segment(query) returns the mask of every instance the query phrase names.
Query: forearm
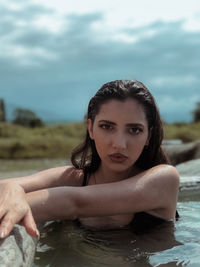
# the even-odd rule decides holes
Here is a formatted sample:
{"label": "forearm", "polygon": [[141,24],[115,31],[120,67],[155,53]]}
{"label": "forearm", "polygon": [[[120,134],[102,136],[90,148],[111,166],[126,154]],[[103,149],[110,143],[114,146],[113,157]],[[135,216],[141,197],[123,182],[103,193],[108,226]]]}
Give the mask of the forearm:
{"label": "forearm", "polygon": [[33,215],[34,218],[36,222],[43,222],[53,220],[62,219],[60,220],[65,219],[72,220],[77,218],[76,192],[76,188],[74,187],[58,187],[60,188],[55,188],[45,189],[33,192],[27,193],[26,196],[27,201],[29,204],[31,208]]}
{"label": "forearm", "polygon": [[[96,185],[84,187],[68,187],[68,186],[56,188],[52,188],[40,190],[34,192],[26,193],[26,199],[31,208],[33,216],[36,222],[42,222],[54,220],[72,220],[83,217],[93,217],[98,216],[113,215],[118,214],[118,210],[120,213],[124,213],[123,208],[126,214],[126,207],[110,203],[110,199],[112,203],[113,194],[112,189],[114,184],[105,185]],[[120,188],[118,188],[117,193],[118,194],[114,194],[114,201],[120,198]]]}
{"label": "forearm", "polygon": [[67,185],[74,185],[75,181],[75,179],[71,179],[67,176],[70,176],[70,171],[71,167],[64,166],[64,167],[53,168],[42,171],[39,172],[29,176],[23,177],[4,179],[6,180],[1,180],[0,183],[15,182],[21,186],[22,186],[25,192],[31,192],[47,188],[50,188]]}
{"label": "forearm", "polygon": [[26,195],[26,199],[31,208],[33,215],[36,222],[42,222],[54,220],[73,220],[79,218],[86,217],[107,216],[111,215],[124,214],[132,211],[133,208],[127,207],[124,203],[120,205],[121,201],[127,203],[127,199],[126,194],[121,194],[121,186],[117,186],[118,183],[113,183],[104,185],[106,184],[88,186],[84,187],[69,187],[67,186],[63,187],[46,189],[28,193]]}

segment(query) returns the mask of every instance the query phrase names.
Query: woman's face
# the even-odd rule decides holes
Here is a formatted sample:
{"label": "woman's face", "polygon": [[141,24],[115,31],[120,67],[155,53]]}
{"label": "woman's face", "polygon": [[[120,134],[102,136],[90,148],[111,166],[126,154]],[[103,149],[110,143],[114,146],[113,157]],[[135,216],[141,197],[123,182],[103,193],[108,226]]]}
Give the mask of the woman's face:
{"label": "woman's face", "polygon": [[142,152],[145,145],[148,145],[149,140],[150,136],[148,129],[148,124],[144,110],[142,105],[137,101],[133,99],[129,98],[123,102],[118,100],[111,100],[101,105],[100,112],[96,115],[93,125],[90,119],[88,121],[88,129],[91,139],[93,139],[95,143],[97,151],[101,159],[101,164],[108,169],[117,172],[124,172],[131,169],[133,165],[137,160]]}

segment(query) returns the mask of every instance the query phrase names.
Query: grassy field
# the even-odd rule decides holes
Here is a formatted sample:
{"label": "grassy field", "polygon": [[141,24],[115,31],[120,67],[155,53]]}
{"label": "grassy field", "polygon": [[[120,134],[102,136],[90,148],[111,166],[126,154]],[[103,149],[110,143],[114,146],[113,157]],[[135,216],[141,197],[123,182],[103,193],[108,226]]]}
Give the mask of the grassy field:
{"label": "grassy field", "polygon": [[[81,142],[85,133],[85,125],[81,122],[79,123],[59,124],[57,125],[45,126],[38,128],[33,128],[33,129],[12,124],[8,123],[0,123],[0,159],[23,159],[34,158],[69,158],[71,153],[72,149]],[[200,139],[200,123],[193,123],[189,124],[183,123],[177,123],[173,124],[165,124],[164,127],[165,139],[180,139],[184,142],[189,142]]]}
{"label": "grassy field", "polygon": [[37,128],[33,128],[33,129],[21,126],[8,123],[0,123],[0,158],[3,159],[33,158],[69,158],[72,150],[76,145],[80,143],[84,135],[85,131],[85,127],[83,123],[77,123],[61,124]]}
{"label": "grassy field", "polygon": [[165,124],[164,127],[164,139],[170,140],[171,139],[179,139],[183,141],[184,143],[191,142],[196,140],[200,140],[200,122],[196,123],[183,123]]}

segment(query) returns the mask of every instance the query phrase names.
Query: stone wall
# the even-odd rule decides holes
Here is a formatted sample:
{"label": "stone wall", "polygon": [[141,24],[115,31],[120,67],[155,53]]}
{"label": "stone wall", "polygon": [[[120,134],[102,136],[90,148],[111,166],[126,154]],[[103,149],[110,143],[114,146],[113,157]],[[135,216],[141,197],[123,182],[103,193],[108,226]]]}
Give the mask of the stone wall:
{"label": "stone wall", "polygon": [[165,144],[164,143],[163,148],[169,157],[171,161],[172,164],[175,165],[179,164],[183,162],[189,161],[191,160],[200,158],[200,141],[195,141],[197,142],[193,142],[184,144]]}
{"label": "stone wall", "polygon": [[6,238],[2,240],[0,240],[0,267],[31,267],[33,263],[36,248],[37,240],[36,238],[32,238],[31,236],[27,234],[25,228],[21,226],[17,225],[16,225],[10,235]]}

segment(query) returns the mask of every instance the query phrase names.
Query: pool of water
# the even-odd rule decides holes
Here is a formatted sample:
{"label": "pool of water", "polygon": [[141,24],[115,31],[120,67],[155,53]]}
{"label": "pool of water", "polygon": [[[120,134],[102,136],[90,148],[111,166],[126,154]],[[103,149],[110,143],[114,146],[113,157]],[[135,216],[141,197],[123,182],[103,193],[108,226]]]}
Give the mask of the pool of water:
{"label": "pool of water", "polygon": [[[169,266],[167,267],[177,266],[200,267],[200,191],[187,191],[180,194],[178,205],[178,210],[180,215],[180,219],[174,223],[167,223],[160,226],[151,232],[141,235],[137,235],[128,228],[119,230],[99,231],[93,231],[85,229],[72,222],[53,222],[46,224],[41,233],[41,237],[38,246],[33,267],[100,267],[104,266],[111,267],[154,267]],[[64,160],[31,160],[26,161],[6,161],[0,162],[0,178],[26,175],[42,169],[65,164]]]}
{"label": "pool of water", "polygon": [[150,233],[139,235],[134,234],[129,228],[120,230],[96,231],[87,230],[78,226],[72,222],[53,222],[46,225],[42,232],[40,242],[39,242],[35,258],[34,267],[44,266],[61,267],[67,266],[68,267],[95,267],[106,266],[110,267],[115,266],[123,267],[140,266],[144,267],[157,266],[184,266],[199,267],[200,263],[200,201],[182,201],[178,203],[178,208],[180,215],[180,219],[174,223],[167,223],[159,227]]}
{"label": "pool of water", "polygon": [[168,264],[166,266],[172,266],[174,265],[169,265],[170,261],[176,263],[174,266],[188,266],[195,267],[200,266],[200,211],[199,213],[200,207],[200,201],[189,201],[187,202],[182,202],[178,203],[178,209],[181,217],[180,217],[179,221],[175,223],[175,230],[174,235],[176,239],[180,244],[176,245],[169,249],[164,250],[156,253],[150,256],[149,261],[152,266],[162,266],[161,264]]}

